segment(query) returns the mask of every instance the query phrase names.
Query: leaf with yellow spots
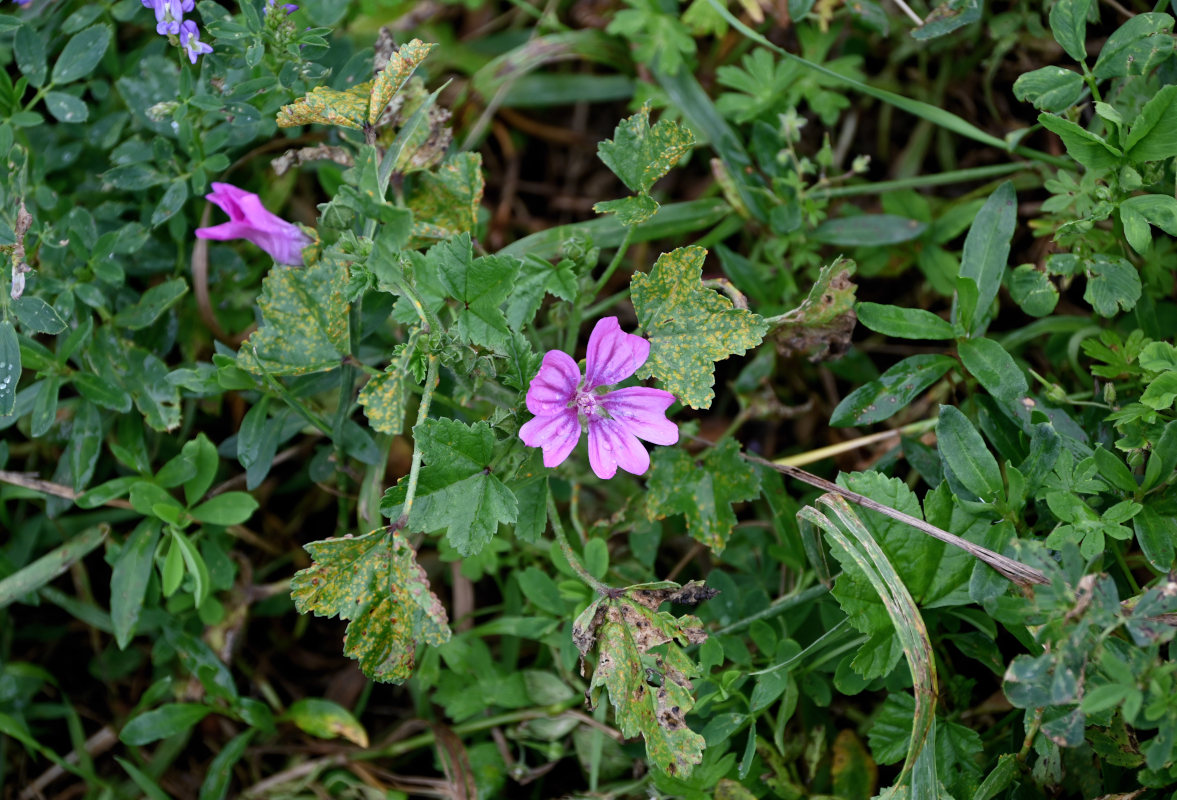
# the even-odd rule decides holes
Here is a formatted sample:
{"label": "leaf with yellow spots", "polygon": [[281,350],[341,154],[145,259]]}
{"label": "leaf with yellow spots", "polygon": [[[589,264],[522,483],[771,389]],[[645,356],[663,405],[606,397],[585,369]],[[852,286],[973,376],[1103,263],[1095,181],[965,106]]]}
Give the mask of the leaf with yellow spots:
{"label": "leaf with yellow spots", "polygon": [[[493,538],[500,524],[511,524],[517,520],[518,504],[516,496],[491,469],[496,443],[493,431],[484,420],[470,426],[451,419],[427,419],[413,428],[414,442],[427,466],[420,471],[417,491],[409,514],[408,530],[430,533],[446,529],[448,542],[463,556],[476,555]],[[380,505],[382,514],[394,519],[402,515],[408,480],[386,490]]]}
{"label": "leaf with yellow spots", "polygon": [[290,127],[315,123],[361,130],[368,119],[369,99],[373,82],[367,81],[340,92],[320,85],[299,100],[280,109],[275,120],[279,127]]}
{"label": "leaf with yellow spots", "polygon": [[417,67],[436,45],[427,43],[414,39],[391,53],[388,63],[376,76],[371,83],[370,100],[368,111],[368,124],[375,125],[387,106],[409,79]]}
{"label": "leaf with yellow spots", "polygon": [[358,399],[372,428],[382,433],[396,435],[402,432],[406,409],[406,394],[404,384],[404,370],[397,365],[390,365],[389,370],[371,379],[359,393]]}
{"label": "leaf with yellow spots", "polygon": [[694,137],[690,131],[664,118],[651,128],[649,121],[649,107],[647,104],[636,114],[620,122],[615,130],[613,139],[600,142],[598,146],[598,156],[626,185],[630,190],[645,195],[657,180],[664,176],[694,145]]}
{"label": "leaf with yellow spots", "polygon": [[718,593],[698,581],[682,586],[669,580],[613,590],[590,605],[574,622],[572,637],[581,654],[582,675],[585,656],[596,647],[599,659],[588,690],[590,702],[596,705],[604,688],[615,710],[617,726],[625,737],[644,736],[648,760],[666,773],[686,778],[701,761],[705,740],[686,725],[685,716],[695,705],[691,679],[701,672],[681,648],[707,640],[700,620],[693,616],[676,617],[657,608],[666,601],[694,605]]}
{"label": "leaf with yellow spots", "polygon": [[451,637],[446,611],[431,589],[425,572],[417,563],[413,548],[399,532],[381,529],[359,537],[332,538],[304,545],[314,563],[296,574],[292,580],[291,594],[298,612],[349,620],[345,638],[345,654],[357,660],[363,672],[375,681],[401,683],[411,676],[418,644],[442,645]]}
{"label": "leaf with yellow spots", "polygon": [[635,273],[631,281],[631,298],[640,323],[651,343],[650,355],[638,377],[654,376],[683,403],[698,409],[709,407],[713,398],[714,362],[735,354],[740,355],[761,342],[767,330],[766,320],[749,310],[734,307],[730,300],[702,285],[701,276],[706,250],[696,245],[661,254],[649,274]]}
{"label": "leaf with yellow spots", "polygon": [[415,186],[406,199],[406,205],[413,213],[413,222],[411,247],[418,247],[462,233],[472,231],[477,221],[477,212],[483,195],[484,183],[481,168],[481,156],[476,153],[462,153],[449,158],[436,172],[422,172],[417,175]]}
{"label": "leaf with yellow spots", "polygon": [[238,355],[239,366],[255,374],[266,372],[275,375],[299,375],[336,368],[349,348],[349,308],[345,294],[348,282],[348,270],[334,259],[323,259],[304,268],[274,266],[263,281],[262,294],[258,301],[263,323],[242,346]]}
{"label": "leaf with yellow spots", "polygon": [[739,445],[734,439],[728,438],[709,450],[700,460],[680,448],[659,448],[654,454],[646,505],[648,517],[652,520],[678,513],[684,514],[689,534],[710,548],[716,556],[722,552],[736,522],[732,503],[752,500],[760,495],[760,473],[741,457]]}

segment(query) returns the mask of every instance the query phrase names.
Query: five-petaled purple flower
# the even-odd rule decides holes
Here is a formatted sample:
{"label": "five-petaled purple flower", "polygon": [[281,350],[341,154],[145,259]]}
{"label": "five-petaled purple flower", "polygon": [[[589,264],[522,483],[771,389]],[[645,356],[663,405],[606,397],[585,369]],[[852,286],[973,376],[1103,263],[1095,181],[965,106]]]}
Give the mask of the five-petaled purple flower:
{"label": "five-petaled purple flower", "polygon": [[582,420],[587,427],[590,466],[600,479],[610,479],[619,468],[636,475],[644,474],[649,467],[651,458],[639,439],[661,445],[676,444],[679,438],[677,425],[665,418],[665,410],[676,400],[670,392],[653,388],[631,387],[602,393],[597,390],[629,378],[649,357],[650,344],[643,337],[622,332],[616,316],[598,320],[589,339],[584,380],[575,361],[564,352],[553,350],[546,353],[539,371],[532,380],[526,396],[527,409],[536,416],[521,427],[519,434],[525,445],[543,448],[544,465],[550,468],[562,464],[580,439]]}
{"label": "five-petaled purple flower", "polygon": [[215,226],[196,229],[195,234],[198,238],[222,241],[239,238],[247,239],[269,253],[277,263],[294,266],[303,265],[302,249],[311,243],[312,239],[295,224],[287,222],[268,211],[262,204],[259,196],[229,184],[215,182],[211,184],[213,192],[205,196],[229,215],[231,221]]}

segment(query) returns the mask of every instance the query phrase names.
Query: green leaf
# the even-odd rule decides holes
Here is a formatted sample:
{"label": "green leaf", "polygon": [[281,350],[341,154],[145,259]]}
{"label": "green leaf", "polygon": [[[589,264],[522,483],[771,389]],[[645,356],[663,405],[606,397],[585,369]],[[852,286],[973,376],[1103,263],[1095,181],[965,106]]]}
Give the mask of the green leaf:
{"label": "green leaf", "polygon": [[[416,494],[408,521],[409,530],[428,532],[446,530],[448,542],[463,556],[475,555],[493,538],[500,524],[514,523],[517,515],[517,498],[490,469],[495,443],[493,431],[485,420],[469,426],[451,419],[428,419],[413,428],[415,446],[420,449],[427,467],[421,470]],[[400,515],[408,481],[402,480],[400,484],[387,490],[381,503],[381,512],[394,519]]]}
{"label": "green leaf", "polygon": [[992,339],[980,338],[959,342],[958,354],[965,369],[978,380],[988,393],[1008,407],[1020,406],[1023,400],[1028,395],[1029,388],[1025,377],[1007,350]]}
{"label": "green leaf", "polygon": [[1124,142],[1124,152],[1128,159],[1137,164],[1169,158],[1177,154],[1177,85],[1172,84],[1164,87],[1154,94],[1144,106],[1132,126]]}
{"label": "green leaf", "polygon": [[1068,120],[1051,114],[1041,113],[1038,118],[1040,124],[1060,137],[1069,155],[1089,170],[1105,169],[1117,166],[1123,157],[1123,152],[1095,134]]}
{"label": "green leaf", "polygon": [[680,448],[659,448],[653,456],[653,469],[649,475],[646,511],[648,518],[652,520],[679,513],[685,515],[688,532],[692,537],[708,546],[715,555],[722,554],[736,521],[731,504],[755,499],[760,493],[760,471],[740,457],[740,445],[733,439],[727,438],[711,449],[700,459]]}
{"label": "green leaf", "polygon": [[451,635],[444,608],[431,590],[426,574],[417,563],[413,549],[400,533],[381,529],[363,536],[331,539],[310,543],[304,546],[314,561],[312,566],[297,573],[292,580],[291,594],[298,612],[349,620],[345,642],[345,654],[358,660],[364,673],[376,681],[402,683],[412,675],[417,645],[422,642],[437,646],[447,642]]}
{"label": "green leaf", "polygon": [[38,333],[55,334],[61,333],[67,327],[65,322],[52,307],[39,298],[29,295],[24,295],[11,303],[17,318],[23,327],[27,330]]}
{"label": "green leaf", "polygon": [[890,214],[866,214],[857,216],[829,219],[818,225],[811,235],[816,240],[827,244],[850,247],[859,246],[875,247],[898,244],[916,239],[928,228],[926,223]]}
{"label": "green leaf", "polygon": [[21,374],[21,356],[18,337],[11,321],[3,319],[0,323],[0,417],[11,415],[15,407],[16,388]]}
{"label": "green leaf", "polygon": [[[686,778],[702,760],[704,738],[686,726],[685,717],[695,705],[691,678],[700,674],[697,666],[682,649],[708,639],[699,619],[691,615],[680,617],[657,610],[666,600],[695,604],[716,594],[698,582],[683,587],[668,581],[627,587],[615,597],[599,597],[574,621],[572,638],[583,657],[595,648],[600,655],[588,691],[590,703],[596,705],[604,688],[614,708],[618,727],[624,737],[643,735],[648,761],[666,774]],[[660,685],[652,685],[646,680],[651,671],[658,676]]]}
{"label": "green leaf", "polygon": [[506,314],[507,323],[514,330],[519,330],[531,323],[546,294],[550,294],[570,302],[574,302],[579,293],[577,277],[570,259],[563,259],[554,265],[548,260],[529,254],[524,257],[521,269],[507,301]]}
{"label": "green leaf", "polygon": [[59,85],[66,84],[91,74],[104,56],[112,37],[112,29],[106,25],[99,24],[86,29],[71,38],[56,61],[52,75],[52,83]]}
{"label": "green leaf", "polygon": [[496,350],[503,347],[510,333],[505,315],[500,308],[512,291],[521,262],[513,257],[496,255],[473,258],[471,238],[467,232],[436,245],[427,252],[427,268],[435,273],[443,291],[459,303],[456,330],[460,336],[472,343]]}
{"label": "green leaf", "polygon": [[651,128],[649,121],[649,106],[646,105],[636,114],[620,122],[614,132],[613,139],[602,141],[598,146],[598,155],[610,170],[621,179],[631,191],[646,195],[655,182],[666,174],[694,145],[694,138],[690,131],[667,119],[662,119]]}
{"label": "green leaf", "polygon": [[945,0],[925,17],[922,25],[909,32],[913,39],[924,41],[944,36],[972,23],[979,21],[982,13],[982,0]]}
{"label": "green leaf", "polygon": [[593,205],[593,211],[602,214],[610,213],[616,214],[619,222],[626,226],[635,226],[647,221],[657,213],[660,204],[648,195],[642,194],[621,199],[599,202]]}
{"label": "green leaf", "polygon": [[142,746],[192,729],[213,710],[209,705],[190,703],[173,703],[138,715],[129,720],[119,733],[119,739],[125,744],[133,746]]}
{"label": "green leaf", "polygon": [[941,457],[964,487],[986,502],[994,502],[1003,492],[1003,483],[998,463],[971,422],[955,407],[941,405],[937,427],[937,437]]}
{"label": "green leaf", "polygon": [[412,211],[413,219],[411,246],[416,247],[471,231],[475,228],[484,189],[481,155],[477,153],[459,153],[448,158],[439,169],[415,174],[414,188],[406,197],[406,206]]}
{"label": "green leaf", "polygon": [[1013,84],[1013,92],[1018,101],[1029,102],[1041,111],[1060,113],[1077,103],[1084,93],[1086,86],[1080,73],[1057,66],[1047,66],[1022,74]]}
{"label": "green leaf", "polygon": [[1086,57],[1086,17],[1092,0],[1058,0],[1050,10],[1049,22],[1054,38],[1071,58],[1078,62],[1083,62]]}
{"label": "green leaf", "polygon": [[952,325],[935,314],[922,309],[907,308],[864,301],[858,303],[856,307],[859,322],[874,331],[898,338],[935,340],[940,339],[953,339],[955,334]]}
{"label": "green leaf", "polygon": [[257,501],[249,494],[242,492],[226,492],[213,497],[190,510],[191,515],[198,521],[207,524],[227,526],[244,523],[258,507]]}
{"label": "green leaf", "polygon": [[75,372],[70,378],[75,387],[81,395],[91,402],[103,408],[124,413],[130,411],[132,404],[132,398],[119,387],[111,384],[96,375],[85,372]]}
{"label": "green leaf", "polygon": [[56,91],[48,91],[45,96],[46,107],[51,115],[61,123],[81,123],[88,120],[88,106],[83,100],[69,93]]}
{"label": "green leaf", "polygon": [[1166,13],[1144,12],[1129,18],[1110,35],[1104,44],[1092,71],[1096,79],[1103,80],[1131,75],[1147,75],[1174,52],[1175,42],[1170,33],[1174,26],[1174,18]]}
{"label": "green leaf", "polygon": [[110,584],[111,594],[110,600],[111,620],[117,644],[120,649],[125,649],[133,637],[154,566],[154,558],[160,535],[160,526],[155,520],[145,519],[139,524],[122,545],[113,567]]}
{"label": "green leaf", "polygon": [[1059,299],[1058,290],[1045,272],[1039,270],[1032,264],[1019,265],[1011,274],[1009,288],[1012,299],[1018,304],[1023,312],[1033,317],[1045,317],[1054,311]]}
{"label": "green leaf", "polygon": [[1170,409],[1177,398],[1177,372],[1164,372],[1149,382],[1141,397],[1141,402],[1148,407],[1158,411]]}
{"label": "green leaf", "polygon": [[160,225],[179,212],[188,198],[189,194],[187,178],[178,178],[171,183],[152,214],[150,226],[155,227]]}
{"label": "green leaf", "polygon": [[887,419],[910,404],[913,400],[955,366],[956,361],[947,356],[931,354],[921,354],[906,358],[888,369],[880,378],[859,387],[841,401],[831,415],[830,426],[868,425]]}
{"label": "green leaf", "polygon": [[196,438],[186,442],[181,451],[191,462],[194,468],[192,476],[183,482],[186,503],[190,506],[204,496],[214,480],[219,463],[219,457],[215,446],[204,433],[199,433]]}
{"label": "green leaf", "polygon": [[183,278],[175,278],[150,288],[140,297],[137,303],[120,311],[113,319],[114,324],[133,330],[139,330],[152,324],[168,309],[177,303],[188,291],[187,281]]}
{"label": "green leaf", "polygon": [[353,714],[342,706],[332,701],[320,698],[301,698],[290,705],[285,716],[301,730],[317,738],[327,740],[341,737],[364,749],[369,746],[369,737],[363,726]]}
{"label": "green leaf", "polygon": [[1116,316],[1120,307],[1125,311],[1132,311],[1142,294],[1142,283],[1137,268],[1124,258],[1106,256],[1099,253],[1085,263],[1087,278],[1087,283],[1084,298],[1098,314],[1104,317]]}
{"label": "green leaf", "polygon": [[210,762],[199,792],[198,800],[224,800],[227,795],[230,783],[233,777],[235,765],[241,758],[255,735],[259,732],[259,728],[249,728],[231,739]]}
{"label": "green leaf", "polygon": [[[1012,182],[1006,181],[986,200],[970,227],[963,248],[959,277],[974,280],[978,294],[973,310],[972,323],[967,329],[974,334],[986,323],[989,309],[996,297],[1006,270],[1013,232],[1016,225],[1017,200]],[[961,301],[958,294],[957,305]]]}
{"label": "green leaf", "polygon": [[1125,199],[1120,205],[1120,212],[1125,231],[1125,237],[1136,251],[1143,254],[1151,243],[1151,232],[1148,228],[1148,224],[1155,225],[1171,235],[1177,236],[1177,199],[1169,195],[1153,194],[1144,194]]}
{"label": "green leaf", "polygon": [[735,354],[740,355],[761,342],[767,330],[766,322],[758,315],[745,309],[735,308],[730,300],[702,286],[701,273],[706,250],[692,246],[661,254],[649,274],[635,273],[631,281],[631,298],[640,323],[651,343],[650,357],[639,372],[640,377],[653,375],[683,403],[694,408],[708,408],[713,398],[714,362]]}
{"label": "green leaf", "polygon": [[77,492],[81,492],[89,482],[95,468],[103,443],[103,430],[101,417],[95,406],[82,400],[77,406],[69,443],[65,457],[70,467],[73,489]]}
{"label": "green leaf", "polygon": [[17,570],[0,581],[0,609],[43,587],[101,545],[110,531],[109,525],[101,525],[87,529],[35,561]]}
{"label": "green leaf", "polygon": [[275,264],[263,281],[261,297],[257,300],[263,322],[242,346],[238,355],[238,363],[244,369],[255,374],[265,371],[273,375],[299,375],[338,368],[343,355],[349,351],[349,305],[346,298],[348,274],[345,268],[324,259],[306,267],[293,268]]}
{"label": "green leaf", "polygon": [[368,125],[376,125],[388,104],[404,86],[419,65],[437,44],[426,44],[416,38],[407,43],[401,45],[392,52],[387,64],[376,76],[371,83],[367,121]]}
{"label": "green leaf", "polygon": [[1168,572],[1173,566],[1177,536],[1177,520],[1169,515],[1159,513],[1147,504],[1133,519],[1133,528],[1142,552],[1154,569],[1163,574]]}

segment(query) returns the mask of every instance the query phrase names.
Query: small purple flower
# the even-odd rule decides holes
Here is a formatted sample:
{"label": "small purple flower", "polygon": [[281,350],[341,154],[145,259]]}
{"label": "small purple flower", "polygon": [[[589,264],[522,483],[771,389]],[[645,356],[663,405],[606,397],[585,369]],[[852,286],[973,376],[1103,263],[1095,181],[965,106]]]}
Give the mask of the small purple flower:
{"label": "small purple flower", "polygon": [[[299,6],[295,4],[285,3],[281,5],[288,15],[298,10]],[[272,8],[275,4],[275,0],[267,0],[267,8]]]}
{"label": "small purple flower", "polygon": [[157,32],[161,35],[174,35],[179,34],[184,12],[194,10],[194,0],[142,0],[143,6],[153,9],[157,20]]}
{"label": "small purple flower", "polygon": [[179,37],[181,46],[185,48],[191,63],[195,64],[199,55],[213,52],[213,48],[209,44],[200,42],[200,34],[196,23],[191,20],[186,20],[181,24]]}
{"label": "small purple flower", "polygon": [[205,196],[229,215],[231,221],[215,226],[196,229],[195,235],[199,238],[221,241],[244,238],[265,250],[279,264],[298,266],[303,264],[302,249],[311,243],[312,239],[297,226],[274,215],[263,206],[258,196],[229,184],[213,182],[213,192]]}
{"label": "small purple flower", "polygon": [[614,477],[618,467],[635,475],[645,474],[650,464],[650,456],[638,439],[661,445],[676,444],[679,438],[677,425],[665,418],[665,411],[676,399],[669,391],[635,386],[602,393],[597,389],[626,380],[648,359],[650,344],[643,337],[622,332],[616,317],[606,317],[597,322],[589,339],[584,380],[575,361],[562,351],[548,351],[527,392],[527,409],[536,416],[521,427],[519,434],[525,445],[543,448],[544,466],[556,467],[567,458],[579,440],[583,421],[587,427],[590,466],[600,479]]}

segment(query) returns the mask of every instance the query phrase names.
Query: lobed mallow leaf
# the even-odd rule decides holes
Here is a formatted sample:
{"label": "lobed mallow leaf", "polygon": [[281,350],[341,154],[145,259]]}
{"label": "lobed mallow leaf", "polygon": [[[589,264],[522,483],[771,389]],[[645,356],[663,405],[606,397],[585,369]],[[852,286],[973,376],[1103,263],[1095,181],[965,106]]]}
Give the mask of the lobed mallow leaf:
{"label": "lobed mallow leaf", "polygon": [[262,296],[257,300],[263,323],[242,346],[237,361],[243,369],[256,374],[265,371],[273,375],[300,375],[339,367],[341,357],[349,350],[349,307],[346,297],[348,274],[346,268],[330,259],[323,259],[305,268],[274,267],[263,281]]}
{"label": "lobed mallow leaf", "polygon": [[301,99],[280,108],[275,121],[279,127],[291,127],[314,123],[356,129],[362,129],[368,117],[369,99],[372,89],[372,82],[368,81],[340,91],[321,86],[317,87]]}
{"label": "lobed mallow leaf", "polygon": [[649,106],[644,106],[638,113],[620,122],[615,130],[613,139],[598,143],[598,156],[626,185],[630,190],[645,195],[657,180],[664,176],[694,145],[694,138],[690,131],[666,119],[661,120],[651,128],[649,121]]}
{"label": "lobed mallow leaf", "polygon": [[474,229],[484,189],[484,182],[481,170],[481,156],[476,153],[461,153],[449,158],[435,171],[422,172],[417,175],[414,187],[406,196],[406,205],[412,212],[413,218],[411,247],[418,247]]}
{"label": "lobed mallow leaf", "polygon": [[473,258],[471,236],[463,234],[434,246],[427,252],[427,268],[436,276],[442,290],[450,297],[458,301],[457,333],[471,343],[494,349],[502,349],[510,333],[506,318],[501,307],[513,290],[521,262],[510,256],[492,255]]}
{"label": "lobed mallow leaf", "polygon": [[766,320],[749,310],[736,308],[729,299],[703,286],[701,280],[702,266],[707,250],[692,245],[662,254],[649,274],[636,273],[631,280],[632,301],[640,323],[651,343],[650,356],[638,376],[654,376],[682,402],[694,408],[708,408],[713,398],[714,362],[735,354],[740,355],[761,342],[767,330]]}
{"label": "lobed mallow leaf", "polygon": [[683,586],[667,581],[632,586],[596,600],[573,622],[573,639],[583,659],[594,647],[600,656],[587,695],[594,706],[605,688],[616,713],[617,726],[625,737],[643,736],[649,761],[665,773],[686,778],[701,761],[705,740],[686,725],[685,716],[695,705],[691,678],[701,674],[696,664],[685,654],[683,647],[705,641],[707,636],[699,619],[690,615],[679,617],[658,609],[664,601],[694,605],[718,593],[697,581]]}
{"label": "lobed mallow leaf", "polygon": [[427,44],[417,39],[413,39],[393,52],[387,64],[371,82],[370,99],[367,119],[368,125],[375,125],[389,103],[402,88],[422,61],[423,61],[437,44]]}
{"label": "lobed mallow leaf", "polygon": [[[426,466],[421,470],[416,495],[409,514],[408,529],[415,531],[432,532],[445,530],[449,541],[462,556],[476,555],[487,544],[497,531],[499,524],[515,523],[518,511],[518,502],[514,494],[490,469],[495,447],[495,437],[488,423],[483,422],[467,425],[452,419],[428,419],[413,428],[415,446],[420,448]],[[382,514],[394,518],[402,514],[407,487],[407,480],[386,491],[381,503]]]}
{"label": "lobed mallow leaf", "polygon": [[295,574],[292,580],[291,595],[299,612],[348,620],[344,653],[357,660],[363,672],[374,681],[401,683],[410,677],[414,668],[416,647],[421,643],[440,645],[448,641],[451,635],[445,610],[431,589],[425,571],[417,564],[412,546],[396,531],[377,530],[360,537],[335,538],[308,543],[305,547],[315,563]]}
{"label": "lobed mallow leaf", "polygon": [[684,514],[690,535],[707,546],[718,556],[722,552],[736,522],[731,504],[754,499],[760,495],[760,473],[740,456],[738,443],[730,438],[724,440],[698,459],[680,448],[659,448],[654,455],[646,507],[648,517],[653,520],[677,513]]}

